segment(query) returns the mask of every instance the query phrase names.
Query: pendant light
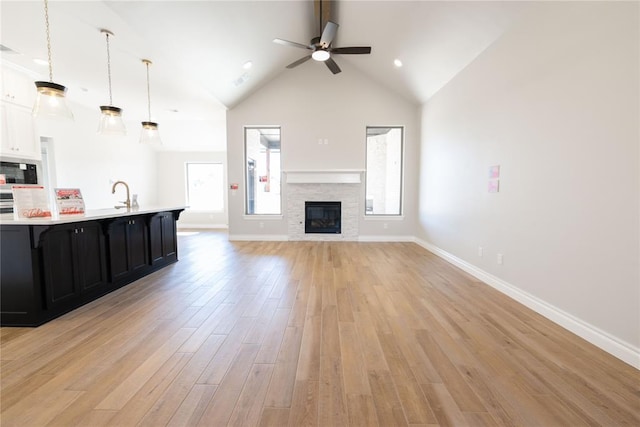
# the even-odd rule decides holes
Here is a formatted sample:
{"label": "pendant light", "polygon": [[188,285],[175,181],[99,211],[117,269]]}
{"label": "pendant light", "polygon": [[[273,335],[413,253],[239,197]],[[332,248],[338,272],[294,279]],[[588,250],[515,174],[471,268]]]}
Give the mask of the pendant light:
{"label": "pendant light", "polygon": [[100,33],[105,34],[107,51],[107,69],[108,79],[109,101],[109,106],[100,106],[101,114],[98,130],[98,133],[102,135],[126,135],[126,129],[121,115],[122,109],[118,107],[113,106],[112,96],[111,73],[109,42],[109,37],[114,35],[111,31],[102,28]]}
{"label": "pendant light", "polygon": [[150,95],[149,72],[149,66],[153,63],[147,59],[142,60],[146,67],[147,90],[148,112],[148,121],[142,121],[142,130],[139,142],[145,144],[162,144],[159,133],[158,128],[158,123],[151,121],[151,108]]}
{"label": "pendant light", "polygon": [[48,57],[49,77],[49,81],[36,81],[35,85],[37,89],[37,98],[32,112],[34,116],[40,117],[49,116],[65,118],[73,120],[73,115],[66,102],[65,94],[67,90],[65,86],[53,82],[52,60],[50,36],[49,18],[48,9],[48,0],[44,0],[45,19]]}

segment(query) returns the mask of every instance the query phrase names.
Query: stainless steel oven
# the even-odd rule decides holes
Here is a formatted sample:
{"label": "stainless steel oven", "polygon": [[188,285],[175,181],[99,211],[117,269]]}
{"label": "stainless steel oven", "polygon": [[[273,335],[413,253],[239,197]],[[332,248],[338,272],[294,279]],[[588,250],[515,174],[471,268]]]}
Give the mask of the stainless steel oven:
{"label": "stainless steel oven", "polygon": [[13,198],[11,190],[0,190],[0,214],[9,213],[13,213]]}

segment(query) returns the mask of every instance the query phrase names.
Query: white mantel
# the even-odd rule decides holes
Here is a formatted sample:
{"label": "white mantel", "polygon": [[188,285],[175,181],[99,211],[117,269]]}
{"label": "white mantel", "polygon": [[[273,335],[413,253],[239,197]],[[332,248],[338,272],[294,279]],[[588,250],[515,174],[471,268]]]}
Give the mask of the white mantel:
{"label": "white mantel", "polygon": [[293,184],[316,184],[320,183],[335,184],[357,184],[361,183],[361,177],[364,170],[357,169],[341,170],[331,169],[333,170],[290,170],[284,171],[286,178],[286,183]]}

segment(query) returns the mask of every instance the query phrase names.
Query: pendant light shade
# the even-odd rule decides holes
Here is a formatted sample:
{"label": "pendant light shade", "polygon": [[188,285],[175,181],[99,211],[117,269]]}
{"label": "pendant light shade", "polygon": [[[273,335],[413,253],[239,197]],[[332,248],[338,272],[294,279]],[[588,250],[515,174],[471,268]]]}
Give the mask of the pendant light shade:
{"label": "pendant light shade", "polygon": [[149,67],[152,63],[150,60],[145,59],[141,60],[146,67],[147,90],[148,112],[148,121],[143,121],[141,134],[139,142],[143,144],[155,144],[159,145],[162,144],[159,133],[158,128],[158,123],[151,121],[151,108],[150,95],[149,72]]}
{"label": "pendant light shade", "polygon": [[105,35],[107,52],[107,70],[108,80],[109,102],[109,106],[100,106],[101,114],[98,129],[98,133],[102,135],[108,135],[121,136],[126,134],[126,128],[122,118],[122,109],[117,107],[113,106],[112,96],[111,73],[109,42],[109,37],[114,35],[111,31],[104,29],[100,29],[101,33]]}
{"label": "pendant light shade", "polygon": [[142,121],[142,129],[140,139],[140,143],[147,144],[162,144],[160,137],[157,123],[148,121]]}
{"label": "pendant light shade", "polygon": [[40,117],[44,117],[48,116],[53,117],[67,118],[73,120],[73,115],[66,101],[66,87],[62,85],[53,82],[52,57],[51,51],[50,34],[48,10],[48,0],[44,0],[45,20],[48,58],[49,76],[49,81],[36,81],[35,84],[37,91],[37,95],[34,107],[32,112],[34,116]]}
{"label": "pendant light shade", "polygon": [[119,136],[126,135],[126,128],[123,121],[120,108],[112,106],[100,106],[101,114],[98,129],[99,134],[107,136]]}

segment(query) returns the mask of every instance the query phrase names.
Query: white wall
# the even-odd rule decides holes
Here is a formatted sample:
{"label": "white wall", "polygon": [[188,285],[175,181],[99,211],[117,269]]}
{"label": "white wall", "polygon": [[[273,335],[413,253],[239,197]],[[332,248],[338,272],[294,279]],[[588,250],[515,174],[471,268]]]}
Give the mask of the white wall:
{"label": "white wall", "polygon": [[[639,93],[639,11],[637,2],[580,3],[568,2],[537,3],[534,12],[502,37],[437,94],[423,109],[421,162],[419,239],[426,245],[476,272],[551,318],[636,366],[640,366],[640,274]],[[500,193],[487,193],[488,167],[501,165]],[[504,265],[497,265],[497,253],[504,254]],[[484,257],[478,257],[478,246],[484,247]]]}
{"label": "white wall", "polygon": [[[162,151],[157,154],[157,168],[158,200],[161,205],[178,206],[187,205],[187,190],[185,165],[189,162],[203,162],[222,163],[225,171],[224,175],[226,178],[226,152],[186,152]],[[228,214],[226,210],[222,212],[199,212],[188,209],[181,214],[178,227],[205,228],[215,228],[226,227],[228,223]],[[227,206],[226,193],[225,189],[225,207]],[[223,184],[227,189],[226,180]]]}
{"label": "white wall", "polygon": [[[338,59],[343,72],[335,76],[322,64],[310,61],[292,70],[286,70],[277,78],[227,113],[229,182],[241,184],[235,196],[229,198],[229,235],[287,236],[287,214],[275,220],[259,221],[244,218],[244,185],[243,126],[268,125],[282,126],[282,170],[340,170],[365,168],[366,125],[405,125],[405,218],[400,221],[365,221],[361,216],[359,230],[361,236],[412,236],[415,229],[417,206],[417,166],[419,143],[419,108],[367,78],[351,66],[347,57]],[[328,139],[328,145],[318,145],[318,139]],[[286,206],[286,185],[283,189],[283,207]],[[363,185],[362,204],[364,212],[364,189]]]}
{"label": "white wall", "polygon": [[125,199],[125,191],[122,185],[118,187],[114,196],[111,192],[112,181],[123,180],[129,184],[131,193],[138,194],[141,206],[157,204],[155,151],[151,147],[139,144],[140,122],[126,122],[128,133],[123,137],[107,137],[96,134],[100,113],[99,108],[89,109],[78,104],[70,103],[74,116],[74,121],[50,119],[37,119],[36,123],[39,135],[52,138],[55,157],[57,187],[81,188],[87,209],[113,207],[117,202]]}

